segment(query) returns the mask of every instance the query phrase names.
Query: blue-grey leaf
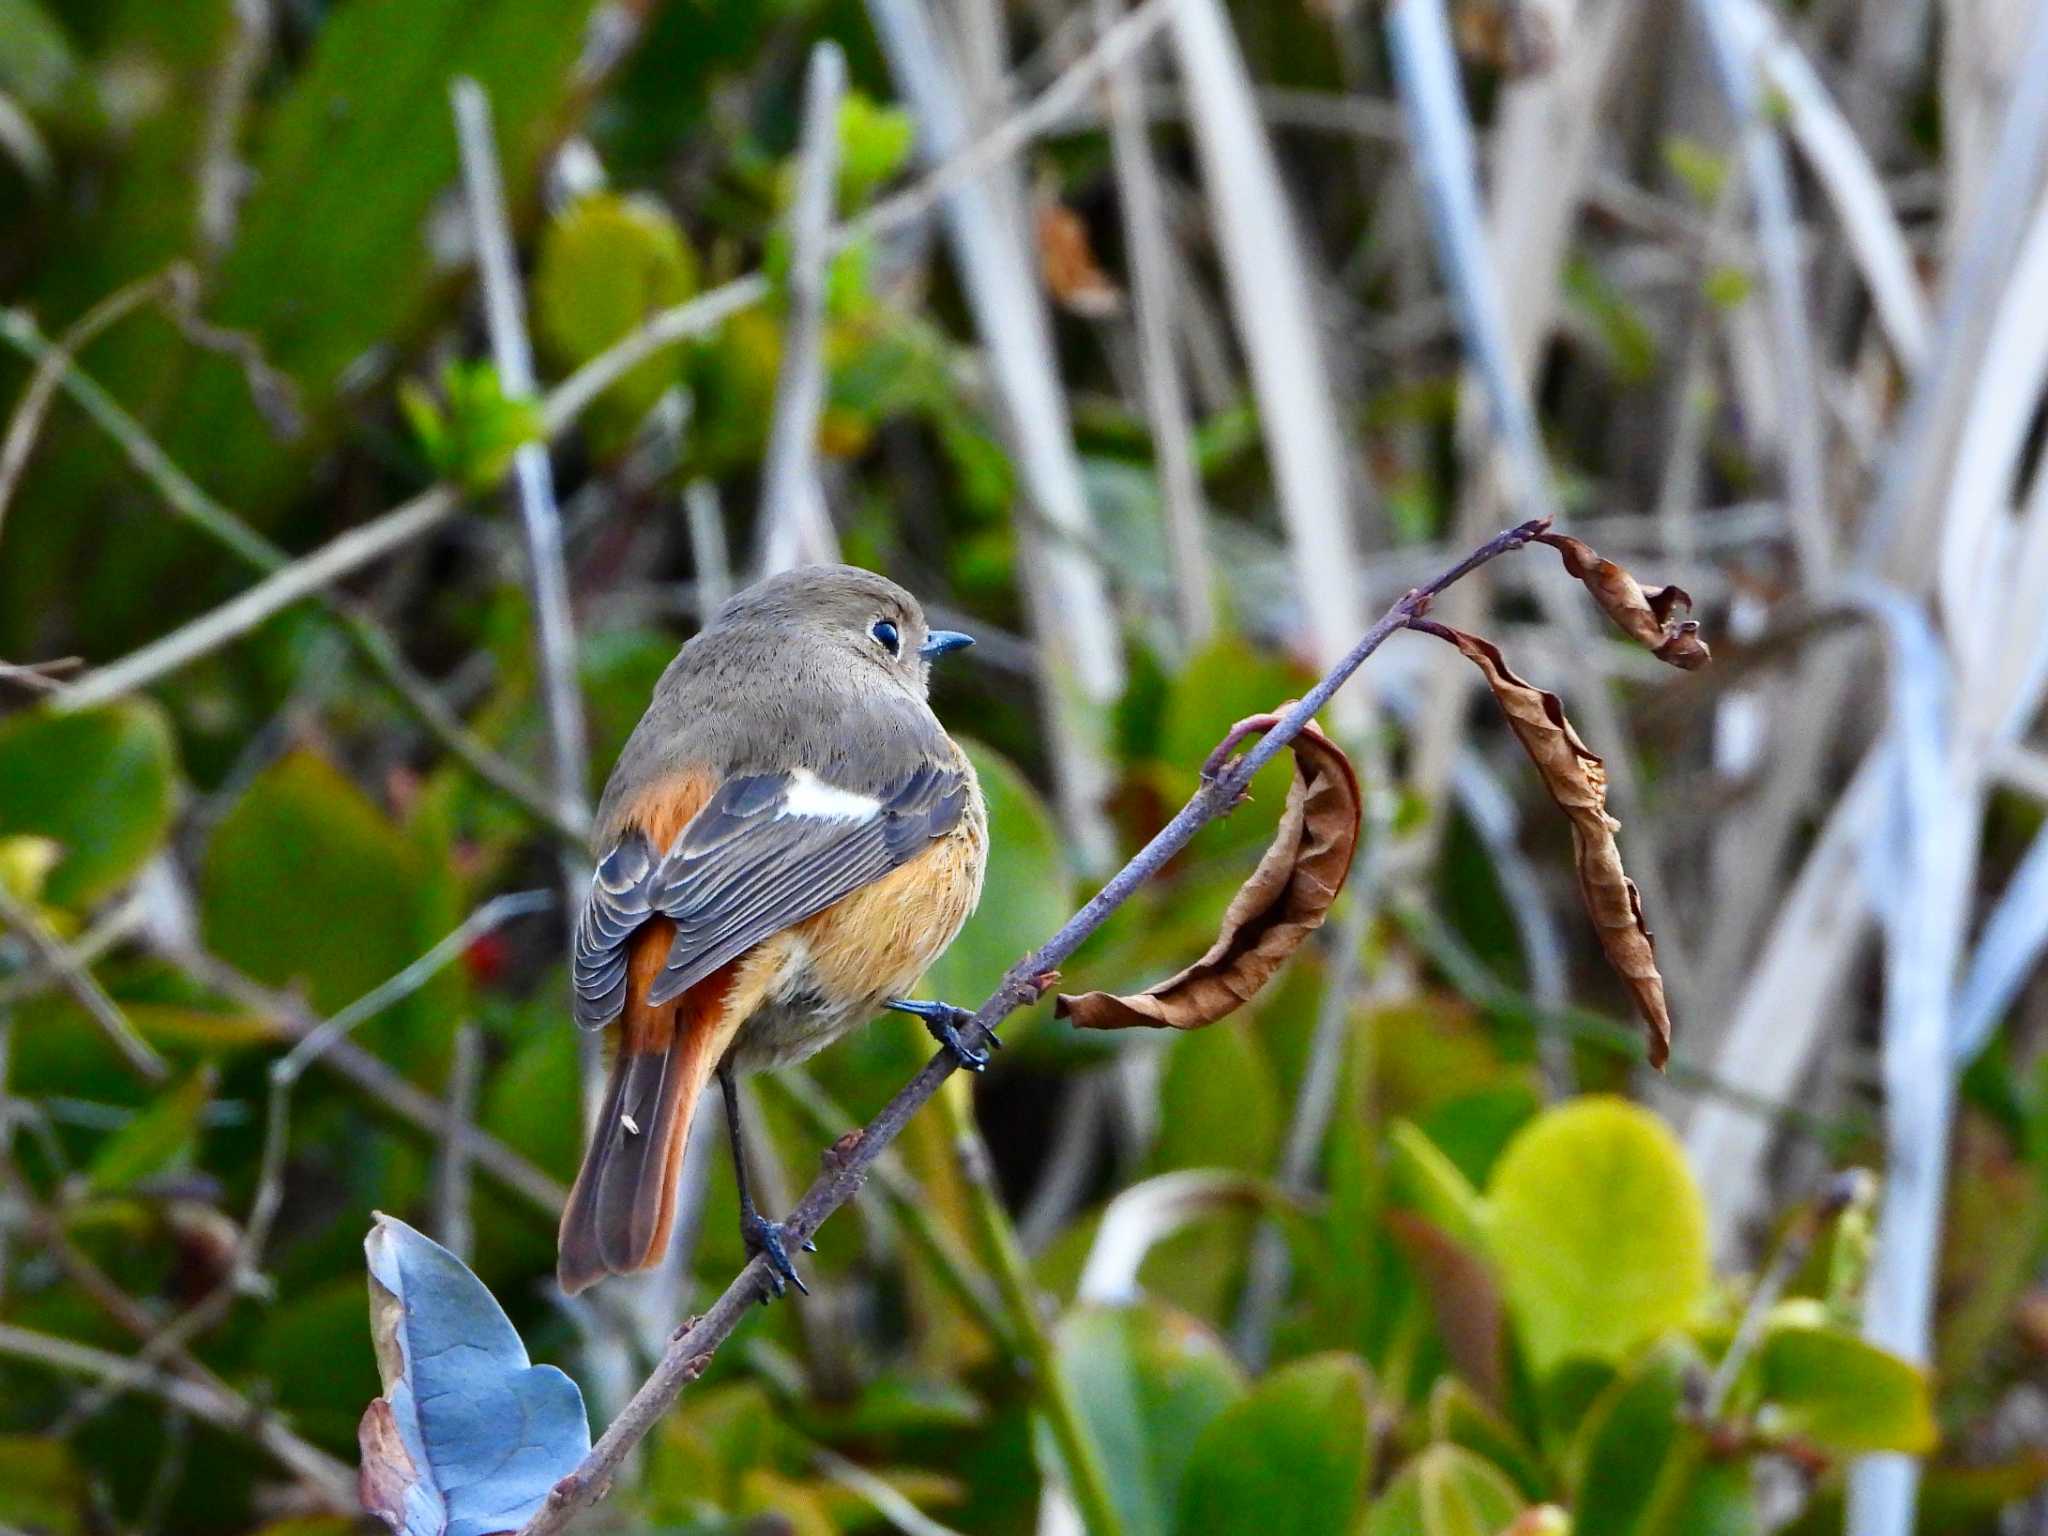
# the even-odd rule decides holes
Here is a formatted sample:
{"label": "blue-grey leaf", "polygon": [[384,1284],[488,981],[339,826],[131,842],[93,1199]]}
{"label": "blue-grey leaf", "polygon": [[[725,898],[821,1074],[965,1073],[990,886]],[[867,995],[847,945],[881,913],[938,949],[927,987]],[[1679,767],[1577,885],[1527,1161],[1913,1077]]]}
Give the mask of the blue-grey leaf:
{"label": "blue-grey leaf", "polygon": [[534,1366],[511,1323],[488,1289],[449,1251],[401,1221],[379,1214],[365,1244],[370,1280],[371,1324],[385,1395],[371,1404],[359,1431],[363,1460],[361,1487],[365,1508],[405,1536],[483,1536],[517,1530],[538,1509],[553,1485],[577,1466],[591,1445],[582,1394],[572,1380],[553,1366]]}

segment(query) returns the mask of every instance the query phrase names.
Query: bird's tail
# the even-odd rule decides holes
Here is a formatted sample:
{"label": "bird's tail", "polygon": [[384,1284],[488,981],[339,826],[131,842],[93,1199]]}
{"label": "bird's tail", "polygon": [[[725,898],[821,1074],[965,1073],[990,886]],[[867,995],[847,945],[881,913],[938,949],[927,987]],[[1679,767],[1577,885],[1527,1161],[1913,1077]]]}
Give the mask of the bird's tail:
{"label": "bird's tail", "polygon": [[633,940],[626,1005],[603,1108],[563,1214],[559,1235],[558,1281],[572,1295],[607,1275],[649,1268],[663,1257],[671,1235],[682,1156],[696,1104],[717,1063],[724,1042],[716,1025],[732,977],[729,965],[670,1002],[650,1007],[643,1000],[667,953],[672,932],[666,920],[656,920]]}

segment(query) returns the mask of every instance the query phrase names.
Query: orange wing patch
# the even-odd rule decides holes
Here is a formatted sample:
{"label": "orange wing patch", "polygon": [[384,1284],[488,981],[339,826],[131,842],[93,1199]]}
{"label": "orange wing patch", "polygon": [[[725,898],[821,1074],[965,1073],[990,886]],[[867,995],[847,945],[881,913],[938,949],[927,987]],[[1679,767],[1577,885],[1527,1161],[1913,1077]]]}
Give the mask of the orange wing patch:
{"label": "orange wing patch", "polygon": [[667,854],[683,829],[711,797],[717,787],[713,774],[707,769],[693,768],[651,783],[625,807],[624,824],[641,826],[659,854]]}

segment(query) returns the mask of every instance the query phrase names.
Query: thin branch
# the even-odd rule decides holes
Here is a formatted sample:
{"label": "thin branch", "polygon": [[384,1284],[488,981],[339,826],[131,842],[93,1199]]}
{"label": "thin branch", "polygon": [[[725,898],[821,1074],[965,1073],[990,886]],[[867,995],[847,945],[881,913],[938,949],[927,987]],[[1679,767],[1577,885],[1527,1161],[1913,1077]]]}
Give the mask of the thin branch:
{"label": "thin branch", "polygon": [[56,976],[98,1026],[132,1069],[148,1080],[162,1082],[169,1070],[160,1055],[150,1046],[91,974],[90,969],[49,927],[30,901],[17,896],[0,882],[0,921],[17,930],[45,968]]}
{"label": "thin branch", "polygon": [[4,526],[5,514],[26,467],[56,393],[78,353],[119,320],[161,297],[167,288],[168,274],[160,272],[123,287],[94,306],[36,359],[33,371],[0,445],[0,526]]}
{"label": "thin branch", "polygon": [[[0,1353],[108,1384],[120,1380],[231,1434],[242,1434],[271,1420],[244,1397],[229,1388],[148,1368],[136,1376],[132,1359],[66,1339],[7,1324],[0,1324]],[[354,1475],[309,1446],[304,1448],[344,1478],[338,1487],[322,1475],[317,1482],[322,1494],[337,1511],[351,1511],[360,1506],[354,1496]],[[302,1465],[286,1458],[272,1437],[258,1433],[266,1451],[303,1478],[316,1463],[301,1457]]]}
{"label": "thin branch", "polygon": [[[1164,200],[1139,99],[1145,84],[1144,60],[1132,59],[1113,73],[1105,92],[1131,277],[1131,293],[1143,392],[1162,499],[1167,547],[1182,640],[1191,652],[1202,646],[1215,631],[1214,571],[1207,548],[1202,488],[1194,460],[1192,419],[1174,338],[1174,281]],[[1122,0],[1095,0],[1098,23],[1107,31],[1122,10]]]}
{"label": "thin branch", "polygon": [[1735,1333],[1709,1381],[1699,1411],[1699,1419],[1710,1425],[1720,1419],[1729,1395],[1762,1338],[1770,1312],[1826,1227],[1853,1205],[1868,1199],[1874,1181],[1866,1169],[1852,1168],[1831,1176],[1819,1195],[1807,1203],[1781,1241],[1767,1269],[1754,1284]]}
{"label": "thin branch", "polygon": [[[1538,519],[1504,531],[1426,584],[1402,596],[1334,667],[1241,756],[1205,762],[1200,788],[1175,816],[1042,946],[1015,964],[961,1032],[969,1050],[985,1043],[993,1029],[1017,1009],[1039,999],[1057,978],[1058,969],[1115,911],[1183,849],[1201,828],[1235,808],[1255,774],[1282,751],[1385,640],[1427,609],[1434,596],[1479,567],[1526,544],[1549,525]],[[647,1381],[608,1427],[576,1470],[560,1481],[518,1536],[551,1536],[603,1494],[630,1453],[664,1416],[686,1384],[700,1375],[752,1305],[767,1294],[767,1262],[751,1260],[706,1313],[675,1337]],[[834,1143],[823,1171],[787,1219],[790,1241],[801,1243],[861,1186],[868,1170],[957,1067],[953,1052],[941,1049],[865,1128]]]}
{"label": "thin branch", "polygon": [[[276,1413],[246,1399],[188,1351],[175,1349],[165,1352],[164,1362],[186,1379],[218,1396],[238,1428],[251,1434],[270,1454],[301,1477],[331,1509],[353,1514],[358,1507],[354,1471],[297,1436]],[[4,1155],[0,1155],[0,1177],[25,1213],[27,1229],[42,1242],[75,1286],[123,1329],[145,1343],[157,1334],[162,1321],[116,1284],[85,1252],[70,1240],[57,1213],[40,1204]]]}
{"label": "thin branch", "polygon": [[[396,1115],[432,1140],[448,1134],[446,1106],[377,1057],[349,1040],[339,1039],[322,1049],[320,1064],[359,1087],[373,1105]],[[321,1022],[297,996],[262,986],[212,955],[192,950],[169,950],[165,957],[214,991],[264,1017],[294,1039],[303,1040],[321,1028]],[[567,1189],[509,1146],[472,1123],[463,1128],[460,1138],[479,1171],[553,1221],[567,1200]]]}
{"label": "thin branch", "polygon": [[[57,702],[60,710],[89,708],[137,690],[248,633],[276,613],[422,537],[455,516],[466,504],[454,486],[437,485],[271,575],[224,605],[90,675]],[[926,218],[955,187],[1002,161],[1075,109],[1111,67],[1145,42],[1170,15],[1174,0],[1146,0],[1027,106],[908,188],[833,232],[832,252],[908,228]],[[752,273],[663,311],[566,379],[542,400],[542,434],[550,441],[567,431],[595,399],[640,363],[687,339],[710,333],[734,315],[767,298],[773,290],[765,275]],[[0,310],[0,336],[22,345],[27,316],[17,310]]]}
{"label": "thin branch", "polygon": [[471,1154],[466,1130],[474,1116],[482,1069],[482,1034],[475,1022],[463,1020],[455,1030],[447,1107],[447,1129],[436,1170],[436,1236],[443,1246],[467,1263],[473,1248],[474,1229],[471,1217]]}
{"label": "thin branch", "polygon": [[906,1496],[882,1478],[827,1447],[819,1446],[813,1451],[813,1460],[820,1470],[866,1501],[891,1525],[908,1536],[962,1536],[959,1532],[927,1516]]}
{"label": "thin branch", "polygon": [[[225,1315],[237,1296],[258,1285],[257,1265],[283,1201],[292,1089],[308,1067],[346,1040],[347,1033],[420,989],[481,936],[518,917],[546,909],[552,899],[546,891],[503,894],[489,900],[421,956],[304,1035],[270,1067],[266,1127],[251,1210],[225,1277],[207,1294],[145,1342],[128,1375],[112,1378],[93,1396],[94,1405],[119,1395],[167,1355]],[[434,1106],[435,1130],[455,1141],[465,1141],[460,1128],[447,1126],[445,1112],[429,1097]]]}
{"label": "thin branch", "polygon": [[[1353,894],[1348,908],[1334,927],[1334,947],[1274,1186],[1289,1197],[1308,1194],[1334,1109],[1351,1026],[1353,999],[1363,972],[1363,952],[1377,905],[1368,894]],[[1291,1256],[1282,1229],[1271,1219],[1262,1219],[1255,1230],[1234,1339],[1239,1356],[1251,1370],[1263,1370],[1268,1360],[1272,1331],[1292,1273]]]}
{"label": "thin branch", "polygon": [[[896,1221],[931,1265],[935,1277],[1009,1357],[1015,1358],[1020,1351],[989,1281],[936,1217],[923,1192],[892,1152],[875,1161],[868,1172]],[[765,1075],[760,1081],[815,1134],[829,1141],[839,1136],[851,1117],[812,1077],[796,1068]]]}
{"label": "thin branch", "polygon": [[[550,787],[556,814],[564,824],[588,823],[588,749],[576,662],[576,638],[560,520],[547,445],[530,441],[514,454],[513,477],[528,559],[527,572],[550,753]],[[488,96],[477,82],[464,76],[450,86],[463,176],[484,301],[486,324],[500,383],[509,398],[532,398],[537,386],[501,173],[495,149]],[[563,922],[572,922],[588,871],[581,849],[558,849]]]}
{"label": "thin branch", "polygon": [[36,694],[55,693],[64,687],[63,679],[83,667],[83,658],[73,656],[32,663],[14,663],[0,662],[0,683],[6,683]]}
{"label": "thin branch", "polygon": [[[163,450],[134,417],[95,380],[42,335],[28,315],[0,311],[0,335],[42,367],[55,363],[60,386],[121,449],[133,469],[153,485],[170,510],[258,570],[274,576],[291,568],[291,558],[199,487]],[[581,848],[586,832],[580,820],[560,821],[553,805],[525,775],[476,737],[423,677],[409,666],[392,636],[357,606],[330,594],[318,593],[359,655],[444,746],[483,780],[548,826],[560,838]],[[104,673],[92,675],[77,687],[59,691],[59,711],[89,707],[128,689],[128,683],[108,684]]]}
{"label": "thin branch", "polygon": [[760,508],[763,574],[772,574],[800,564],[836,561],[837,546],[819,478],[816,447],[826,381],[824,350],[829,249],[839,165],[839,110],[846,79],[845,58],[836,44],[822,41],[813,52],[806,84],[806,101],[796,188],[789,215],[788,316],[783,335],[776,397],[764,460]]}

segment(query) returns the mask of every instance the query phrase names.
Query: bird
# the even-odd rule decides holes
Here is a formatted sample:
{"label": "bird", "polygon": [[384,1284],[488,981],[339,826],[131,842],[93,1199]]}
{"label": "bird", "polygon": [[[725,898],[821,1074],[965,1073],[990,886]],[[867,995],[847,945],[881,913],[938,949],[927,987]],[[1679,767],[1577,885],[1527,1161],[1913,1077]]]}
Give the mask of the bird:
{"label": "bird", "polygon": [[958,934],[980,899],[988,849],[987,810],[973,766],[928,704],[930,664],[972,643],[971,635],[929,626],[919,601],[891,580],[854,566],[810,564],[770,576],[735,594],[678,650],[619,756],[593,817],[594,874],[572,935],[572,1017],[584,1029],[616,1029],[604,1101],[560,1223],[557,1278],[565,1294],[660,1262],[670,1241],[683,1154],[696,1104],[715,1075],[724,1101],[747,1252],[768,1258],[762,1301],[805,1287],[792,1262],[786,1225],[762,1216],[748,1193],[736,1075],[802,1060],[887,1008],[915,1015],[962,1066],[981,1071],[988,1052],[963,1038],[968,1009],[905,995]]}

